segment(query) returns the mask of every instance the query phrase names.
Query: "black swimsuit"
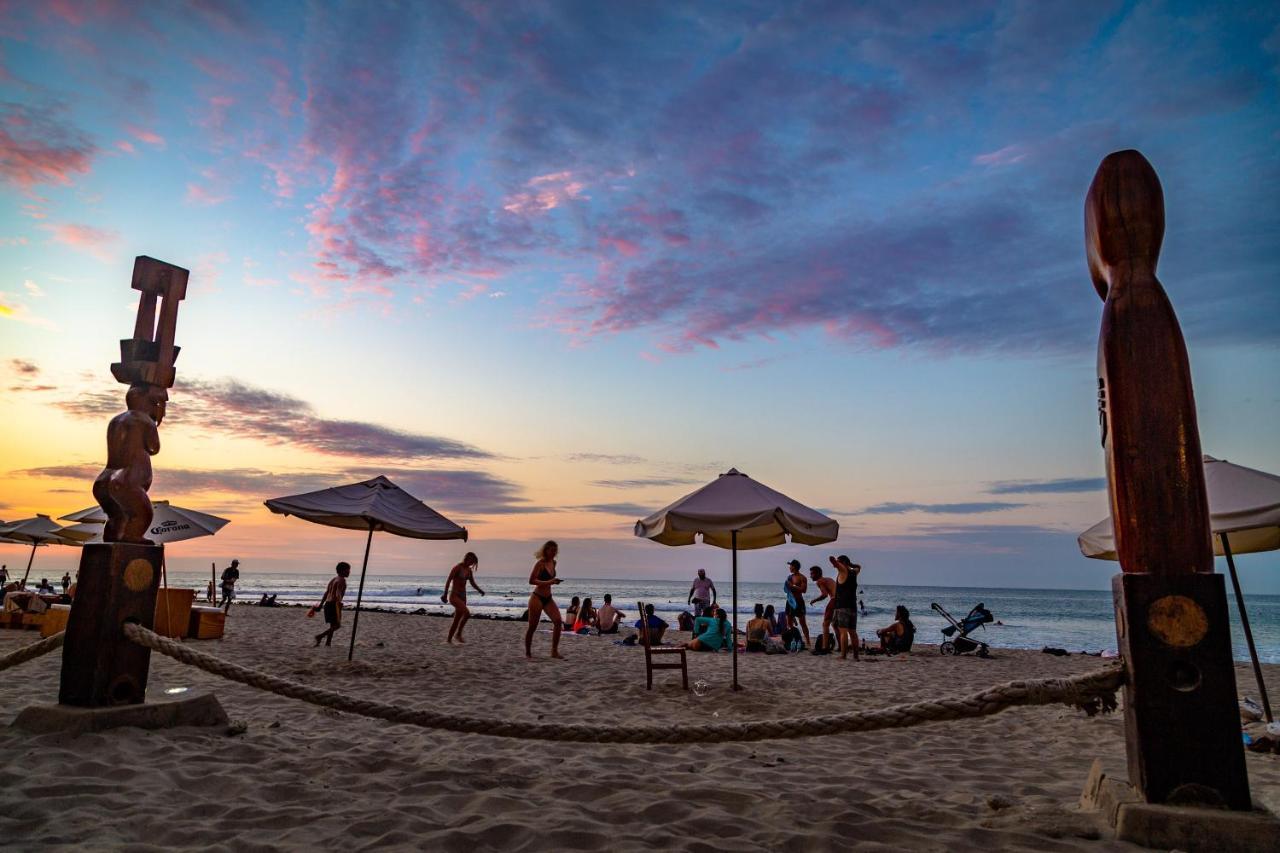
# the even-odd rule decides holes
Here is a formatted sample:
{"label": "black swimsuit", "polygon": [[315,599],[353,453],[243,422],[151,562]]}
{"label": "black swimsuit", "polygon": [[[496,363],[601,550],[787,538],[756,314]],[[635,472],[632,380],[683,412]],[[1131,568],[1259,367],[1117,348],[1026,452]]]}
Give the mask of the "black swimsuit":
{"label": "black swimsuit", "polygon": [[[552,602],[552,597],[551,593],[540,593],[535,589],[532,594],[542,602],[544,606]],[[539,570],[538,580],[546,582],[554,579],[554,575],[548,572],[545,565]]]}

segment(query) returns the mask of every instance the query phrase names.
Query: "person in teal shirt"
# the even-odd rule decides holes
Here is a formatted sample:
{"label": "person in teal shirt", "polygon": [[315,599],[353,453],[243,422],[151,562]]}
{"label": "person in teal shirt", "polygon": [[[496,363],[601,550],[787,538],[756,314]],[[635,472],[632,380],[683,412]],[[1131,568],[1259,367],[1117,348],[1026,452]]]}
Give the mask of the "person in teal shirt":
{"label": "person in teal shirt", "polygon": [[713,616],[702,616],[695,619],[694,624],[694,638],[685,646],[690,650],[718,651],[726,647],[730,640],[730,631],[724,610],[717,607]]}

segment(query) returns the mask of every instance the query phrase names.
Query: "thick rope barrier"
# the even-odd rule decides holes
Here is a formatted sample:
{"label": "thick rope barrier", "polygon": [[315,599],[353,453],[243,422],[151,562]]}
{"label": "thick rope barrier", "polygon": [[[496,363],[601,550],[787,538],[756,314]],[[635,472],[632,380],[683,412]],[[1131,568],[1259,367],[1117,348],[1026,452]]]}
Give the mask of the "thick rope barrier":
{"label": "thick rope barrier", "polygon": [[814,717],[680,726],[662,725],[603,726],[583,724],[506,721],[464,716],[361,699],[291,681],[225,661],[159,635],[133,622],[123,626],[127,639],[179,661],[230,680],[328,708],[394,722],[447,731],[498,737],[589,743],[666,744],[761,741],[861,732],[993,715],[1011,707],[1059,704],[1080,707],[1090,714],[1115,709],[1114,693],[1124,682],[1124,672],[1119,666],[1068,678],[1008,682],[965,697],[940,699],[878,709]]}
{"label": "thick rope barrier", "polygon": [[20,648],[0,658],[0,671],[13,667],[60,648],[63,644],[65,632],[59,632],[47,638]]}

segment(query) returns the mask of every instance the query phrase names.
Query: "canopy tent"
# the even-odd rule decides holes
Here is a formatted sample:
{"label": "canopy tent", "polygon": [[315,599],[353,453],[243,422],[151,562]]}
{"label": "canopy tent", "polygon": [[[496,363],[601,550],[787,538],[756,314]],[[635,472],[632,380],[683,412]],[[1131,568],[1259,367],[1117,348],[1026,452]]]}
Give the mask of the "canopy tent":
{"label": "canopy tent", "polygon": [[46,514],[39,514],[35,517],[8,523],[0,527],[0,541],[27,544],[33,546],[21,584],[25,588],[33,561],[36,547],[52,543],[67,544],[58,535],[62,528]]}
{"label": "canopy tent", "polygon": [[[1268,723],[1272,721],[1272,714],[1234,562],[1234,554],[1280,550],[1280,476],[1234,464],[1205,455],[1203,460],[1215,554],[1226,558],[1244,633]],[[1112,521],[1109,517],[1092,526],[1078,537],[1079,548],[1087,558],[1117,560]]]}
{"label": "canopy tent", "polygon": [[406,492],[383,475],[366,481],[293,496],[270,499],[263,503],[273,512],[333,527],[368,531],[349,648],[348,661],[353,658],[362,595],[373,533],[380,530],[404,537],[431,540],[468,539],[467,530],[449,520]]}
{"label": "canopy tent", "polygon": [[[173,505],[165,500],[153,501],[154,515],[147,535],[155,544],[166,544],[215,534],[224,526],[229,523],[228,519]],[[101,507],[95,506],[77,512],[62,516],[62,520],[79,522],[59,530],[59,536],[72,544],[79,545],[100,543],[107,516]]]}
{"label": "canopy tent", "polygon": [[784,544],[789,536],[792,543],[815,545],[834,541],[840,535],[838,522],[756,481],[734,468],[715,480],[635,524],[635,536],[673,546],[694,544],[701,535],[703,543],[732,550],[733,658],[733,689],[739,689],[737,659],[737,552]]}

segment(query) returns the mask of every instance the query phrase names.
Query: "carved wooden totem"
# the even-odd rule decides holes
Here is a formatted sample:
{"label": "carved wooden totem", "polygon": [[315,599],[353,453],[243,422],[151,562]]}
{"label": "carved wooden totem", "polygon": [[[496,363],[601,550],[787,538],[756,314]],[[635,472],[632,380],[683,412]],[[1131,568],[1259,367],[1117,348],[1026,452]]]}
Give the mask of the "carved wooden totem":
{"label": "carved wooden totem", "polygon": [[1154,169],[1138,151],[1116,151],[1103,160],[1090,187],[1085,208],[1086,251],[1093,283],[1104,301],[1098,355],[1099,400],[1116,546],[1122,571],[1113,581],[1119,646],[1128,674],[1125,696],[1127,750],[1130,780],[1150,802],[1204,802],[1248,810],[1250,801],[1240,729],[1223,578],[1214,571],[1207,496],[1188,356],[1177,318],[1155,272],[1164,232],[1163,193]]}

